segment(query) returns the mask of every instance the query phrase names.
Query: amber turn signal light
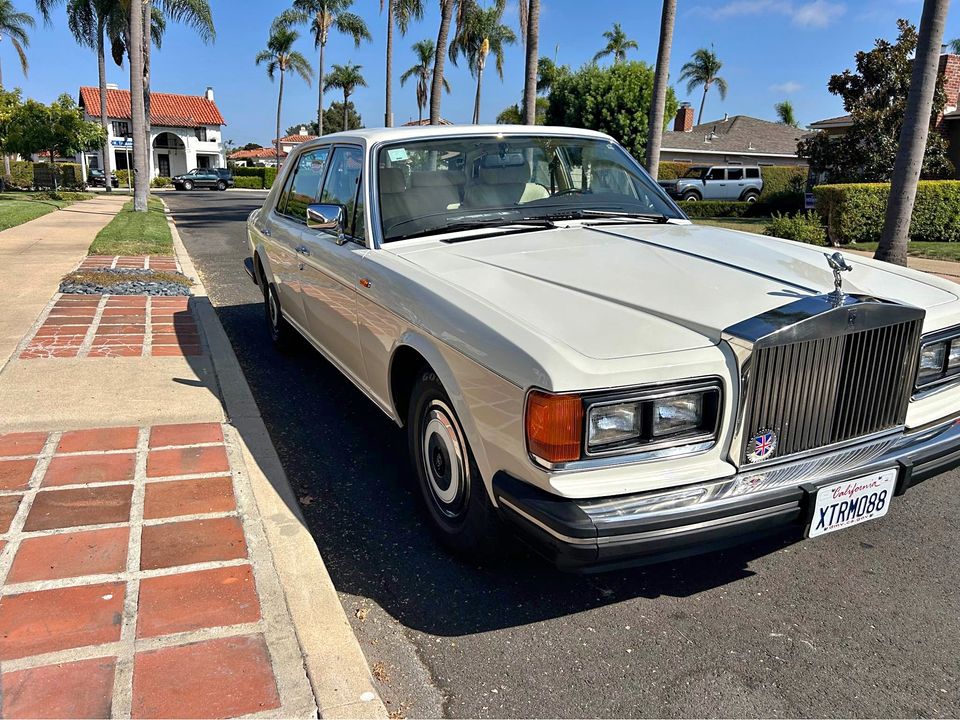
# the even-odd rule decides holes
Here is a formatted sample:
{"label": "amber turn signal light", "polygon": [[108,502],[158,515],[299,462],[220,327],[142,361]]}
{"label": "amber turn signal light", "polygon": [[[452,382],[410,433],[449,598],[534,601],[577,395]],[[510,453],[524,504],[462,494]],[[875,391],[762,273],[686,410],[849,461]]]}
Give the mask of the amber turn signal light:
{"label": "amber turn signal light", "polygon": [[529,451],[538,458],[551,463],[559,463],[573,461],[579,459],[581,454],[581,440],[583,429],[583,405],[579,395],[558,395],[540,391],[531,391],[527,397],[526,420],[526,432]]}

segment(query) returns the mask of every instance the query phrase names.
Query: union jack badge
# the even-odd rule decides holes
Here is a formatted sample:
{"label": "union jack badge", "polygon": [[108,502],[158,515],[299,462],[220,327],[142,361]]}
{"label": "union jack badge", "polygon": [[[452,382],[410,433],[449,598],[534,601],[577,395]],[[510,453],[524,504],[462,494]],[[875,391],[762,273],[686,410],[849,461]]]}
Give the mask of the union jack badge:
{"label": "union jack badge", "polygon": [[749,462],[754,463],[772,458],[776,452],[778,441],[777,434],[772,430],[766,429],[757,432],[751,439],[747,454],[747,458]]}

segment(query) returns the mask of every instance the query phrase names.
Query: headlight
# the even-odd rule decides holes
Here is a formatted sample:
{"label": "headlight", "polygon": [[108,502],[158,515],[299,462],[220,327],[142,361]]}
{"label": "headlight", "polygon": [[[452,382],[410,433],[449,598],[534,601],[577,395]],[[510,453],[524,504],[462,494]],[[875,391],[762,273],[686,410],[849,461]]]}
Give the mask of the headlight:
{"label": "headlight", "polygon": [[550,466],[588,459],[593,456],[640,453],[657,449],[690,447],[698,450],[716,441],[720,423],[721,401],[721,386],[718,380],[710,378],[675,384],[585,396],[577,394],[556,394],[535,390],[528,393],[525,424],[528,450],[535,459]]}
{"label": "headlight", "polygon": [[916,387],[920,389],[941,383],[956,376],[960,376],[960,334],[953,330],[953,336],[939,339],[933,339],[923,342],[921,346],[917,374]]}

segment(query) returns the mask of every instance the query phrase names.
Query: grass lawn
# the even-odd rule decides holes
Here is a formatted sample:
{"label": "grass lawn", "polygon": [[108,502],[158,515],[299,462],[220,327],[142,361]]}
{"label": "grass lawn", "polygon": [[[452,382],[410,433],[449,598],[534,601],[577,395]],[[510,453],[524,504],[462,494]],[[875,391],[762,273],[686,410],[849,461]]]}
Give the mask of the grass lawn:
{"label": "grass lawn", "polygon": [[92,198],[93,194],[85,193],[65,193],[62,199],[54,200],[50,198],[49,193],[8,192],[10,193],[0,193],[0,230],[4,230],[32,220],[69,205],[76,201]]}
{"label": "grass lawn", "polygon": [[89,253],[95,255],[173,255],[172,239],[162,203],[159,199],[150,198],[147,213],[135,213],[132,208],[133,201],[128,202],[109,224],[101,230],[89,249]]}
{"label": "grass lawn", "polygon": [[692,221],[697,224],[713,226],[728,229],[763,234],[768,224],[766,218],[697,218]]}

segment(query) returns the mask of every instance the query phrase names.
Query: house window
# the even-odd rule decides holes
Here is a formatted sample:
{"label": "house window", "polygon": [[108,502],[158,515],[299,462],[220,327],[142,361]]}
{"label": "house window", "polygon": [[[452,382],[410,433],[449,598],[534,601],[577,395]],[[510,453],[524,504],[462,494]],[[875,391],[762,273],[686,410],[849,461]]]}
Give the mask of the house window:
{"label": "house window", "polygon": [[207,141],[207,127],[199,127],[195,129],[195,133],[197,140],[203,142]]}
{"label": "house window", "polygon": [[115,137],[130,137],[129,123],[125,121],[112,121],[112,132]]}

